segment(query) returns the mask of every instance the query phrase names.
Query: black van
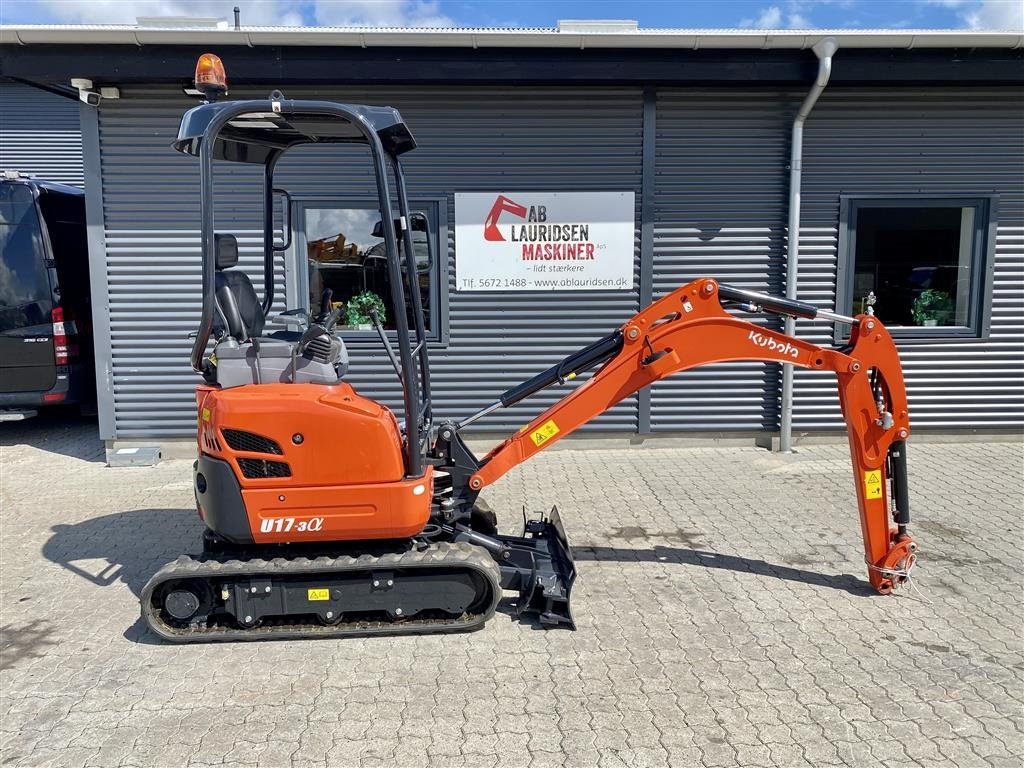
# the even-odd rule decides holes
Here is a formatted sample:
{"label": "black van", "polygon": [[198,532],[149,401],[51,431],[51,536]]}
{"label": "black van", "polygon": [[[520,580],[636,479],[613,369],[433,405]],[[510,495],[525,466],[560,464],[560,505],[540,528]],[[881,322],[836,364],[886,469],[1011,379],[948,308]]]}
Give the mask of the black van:
{"label": "black van", "polygon": [[40,405],[77,404],[86,412],[95,412],[95,388],[84,192],[76,188],[4,172],[0,182],[0,421],[32,416]]}

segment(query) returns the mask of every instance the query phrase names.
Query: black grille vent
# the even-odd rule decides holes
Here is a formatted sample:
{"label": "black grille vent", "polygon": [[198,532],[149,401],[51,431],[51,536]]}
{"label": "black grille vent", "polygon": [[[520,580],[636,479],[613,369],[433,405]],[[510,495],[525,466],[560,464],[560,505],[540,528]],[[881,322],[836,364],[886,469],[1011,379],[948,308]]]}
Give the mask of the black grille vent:
{"label": "black grille vent", "polygon": [[231,450],[244,452],[283,455],[283,451],[278,443],[268,438],[250,432],[223,428],[222,433]]}
{"label": "black grille vent", "polygon": [[332,346],[330,338],[325,334],[313,338],[306,342],[303,349],[302,354],[304,358],[315,362],[330,363],[331,359]]}
{"label": "black grille vent", "polygon": [[246,458],[239,458],[238,463],[245,478],[282,478],[291,476],[289,465],[287,463],[269,460]]}

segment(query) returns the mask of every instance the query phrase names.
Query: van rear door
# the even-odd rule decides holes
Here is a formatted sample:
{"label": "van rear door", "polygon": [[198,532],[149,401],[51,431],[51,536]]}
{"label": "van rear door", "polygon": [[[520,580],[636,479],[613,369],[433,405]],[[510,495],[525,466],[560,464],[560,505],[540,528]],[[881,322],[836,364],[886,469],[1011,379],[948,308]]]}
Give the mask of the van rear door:
{"label": "van rear door", "polygon": [[49,278],[43,234],[32,189],[27,185],[16,183],[0,183],[0,393],[23,392],[46,392],[56,384],[56,368],[54,355],[52,313],[54,298]]}

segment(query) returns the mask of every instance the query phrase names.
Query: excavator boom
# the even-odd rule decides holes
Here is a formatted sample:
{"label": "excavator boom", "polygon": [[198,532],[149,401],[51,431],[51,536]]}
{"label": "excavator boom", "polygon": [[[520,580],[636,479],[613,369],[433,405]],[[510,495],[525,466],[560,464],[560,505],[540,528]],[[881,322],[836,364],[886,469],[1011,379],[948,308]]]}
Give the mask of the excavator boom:
{"label": "excavator boom", "polygon": [[[873,314],[849,318],[822,312],[810,304],[772,297],[719,284],[711,279],[700,279],[683,286],[649,306],[611,334],[505,394],[481,414],[514,403],[558,380],[568,379],[604,362],[591,378],[487,454],[467,483],[477,493],[509,471],[640,389],[677,372],[712,363],[732,361],[759,361],[788,364],[811,370],[830,371],[836,373],[841,408],[847,428],[869,580],[876,590],[885,595],[905,580],[915,560],[916,545],[906,531],[909,520],[906,466],[906,440],[911,432],[907,402],[899,356],[890,334]],[[811,318],[822,316],[849,321],[852,327],[849,344],[839,349],[827,349],[731,315],[723,305],[735,305],[745,310]]]}

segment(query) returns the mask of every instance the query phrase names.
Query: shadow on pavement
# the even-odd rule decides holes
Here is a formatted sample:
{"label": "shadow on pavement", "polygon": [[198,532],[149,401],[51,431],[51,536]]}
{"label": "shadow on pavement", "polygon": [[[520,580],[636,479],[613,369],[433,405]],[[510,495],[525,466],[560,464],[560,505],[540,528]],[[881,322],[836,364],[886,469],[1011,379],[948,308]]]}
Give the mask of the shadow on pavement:
{"label": "shadow on pavement", "polygon": [[106,460],[104,446],[99,437],[97,418],[80,416],[77,407],[69,406],[64,407],[56,406],[41,409],[37,416],[26,420],[0,423],[0,447],[6,448],[23,445],[85,461],[102,463]]}
{"label": "shadow on pavement", "polygon": [[695,566],[713,569],[722,569],[765,576],[782,580],[793,581],[845,591],[854,595],[869,596],[875,593],[868,583],[850,574],[832,575],[772,563],[762,560],[696,549],[654,545],[643,549],[596,546],[573,546],[573,557],[576,562],[655,562],[663,564]]}
{"label": "shadow on pavement", "polygon": [[[143,509],[115,513],[69,525],[60,524],[53,526],[51,536],[42,547],[43,556],[96,586],[106,587],[121,581],[137,598],[152,575],[164,565],[183,554],[198,554],[202,551],[201,538],[203,527],[196,510],[192,509]],[[145,644],[163,644],[139,618],[122,633],[129,641]]]}
{"label": "shadow on pavement", "polygon": [[60,524],[53,526],[51,536],[42,547],[44,557],[97,586],[105,587],[119,581],[125,584],[134,594],[139,595],[146,582],[160,567],[181,555],[202,552],[201,538],[203,526],[194,509],[145,509],[115,513],[73,524]]}
{"label": "shadow on pavement", "polygon": [[57,645],[57,641],[53,639],[53,627],[51,623],[40,619],[36,619],[26,624],[19,626],[9,624],[0,628],[0,671],[12,668],[25,659],[37,658],[43,656],[42,649],[49,646]]}
{"label": "shadow on pavement", "polygon": [[[160,568],[180,555],[200,553],[203,526],[194,509],[141,509],[111,514],[74,524],[57,524],[41,550],[46,558],[93,584],[102,588],[121,581],[138,597],[149,578]],[[647,562],[730,570],[836,589],[863,596],[874,594],[869,585],[851,575],[829,575],[754,559],[691,548],[655,545],[644,548],[585,546],[572,548],[575,562]],[[4,645],[10,644],[15,655],[30,647],[32,627],[15,631],[4,627]],[[140,643],[162,643],[139,620],[125,630],[124,638]],[[507,615],[513,620],[540,629],[539,623],[529,616],[517,617],[515,599],[507,595],[499,604],[498,612]]]}

